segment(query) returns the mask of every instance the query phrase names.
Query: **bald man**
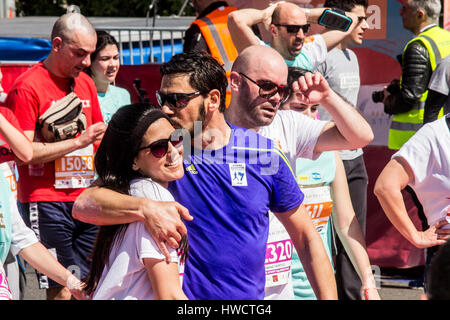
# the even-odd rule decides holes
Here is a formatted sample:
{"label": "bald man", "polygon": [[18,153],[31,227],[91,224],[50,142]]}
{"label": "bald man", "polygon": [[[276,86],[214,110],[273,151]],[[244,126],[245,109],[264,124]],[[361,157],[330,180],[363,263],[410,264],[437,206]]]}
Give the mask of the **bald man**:
{"label": "bald man", "polygon": [[[239,55],[234,64],[230,76],[230,84],[232,92],[232,98],[230,106],[225,112],[226,120],[238,126],[256,131],[262,135],[275,141],[289,160],[290,166],[294,168],[298,157],[316,159],[324,151],[346,148],[351,149],[366,146],[373,138],[373,133],[370,126],[358,112],[347,102],[331,90],[322,75],[309,73],[302,77],[294,84],[295,90],[300,89],[303,94],[302,99],[305,104],[322,104],[336,121],[325,121],[313,120],[295,111],[278,111],[278,107],[285,96],[283,88],[286,86],[288,69],[281,55],[275,50],[266,46],[249,46]],[[277,264],[276,270],[271,270],[271,277],[266,278],[266,299],[293,299],[293,293],[292,284],[290,278],[290,260],[277,262],[286,264],[284,269]],[[269,244],[284,241],[289,241],[289,235],[277,221],[271,216],[270,233],[277,236],[269,240]],[[278,272],[276,281],[271,280],[275,272]]]}
{"label": "bald man", "polygon": [[257,37],[253,31],[252,26],[261,22],[273,38],[271,42],[265,45],[270,46],[281,54],[288,66],[294,66],[313,71],[321,63],[325,60],[328,51],[337,46],[354,27],[358,21],[357,16],[349,12],[345,13],[352,18],[353,23],[347,32],[329,30],[321,34],[317,34],[305,41],[310,23],[317,23],[320,16],[326,8],[315,8],[306,10],[293,3],[287,2],[280,2],[282,3],[273,4],[263,10],[253,9],[243,9],[235,11],[229,14],[228,19],[228,25],[233,42],[238,52],[239,53],[251,45],[260,45],[265,43]]}
{"label": "bald man", "polygon": [[[12,109],[26,135],[33,144],[33,158],[27,163],[21,163],[18,168],[20,178],[18,186],[19,207],[26,222],[37,234],[42,243],[55,254],[59,262],[82,278],[86,276],[89,269],[88,257],[96,236],[97,227],[74,220],[71,214],[73,202],[85,187],[89,186],[94,177],[93,159],[94,144],[99,142],[106,128],[103,121],[97,97],[96,87],[90,77],[81,72],[91,64],[90,55],[96,48],[96,35],[94,27],[85,17],[77,13],[62,15],[55,23],[51,34],[52,48],[48,57],[17,78],[10,91],[6,103],[8,108]],[[50,106],[73,91],[81,101],[86,118],[87,128],[72,138],[55,142],[46,141],[40,133],[38,119]],[[40,288],[47,288],[47,299],[71,299],[70,291],[39,274]]]}

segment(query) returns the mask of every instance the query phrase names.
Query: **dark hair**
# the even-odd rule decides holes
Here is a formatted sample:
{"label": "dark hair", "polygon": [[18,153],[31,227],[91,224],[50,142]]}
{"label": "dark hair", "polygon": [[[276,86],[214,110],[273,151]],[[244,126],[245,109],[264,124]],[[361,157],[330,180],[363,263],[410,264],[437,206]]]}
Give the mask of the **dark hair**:
{"label": "dark hair", "polygon": [[430,266],[427,273],[426,284],[426,294],[430,300],[450,300],[450,239],[445,244],[441,246],[432,259]]}
{"label": "dark hair", "polygon": [[308,70],[298,67],[288,67],[288,76],[287,83],[290,88],[294,82],[298,80],[299,77],[303,76],[308,72],[312,72]]}
{"label": "dark hair", "polygon": [[359,5],[364,7],[365,8],[369,7],[368,6],[368,0],[326,0],[324,4],[324,7],[331,8],[337,8],[348,12],[352,10],[354,7]]}
{"label": "dark hair", "polygon": [[[142,176],[139,172],[132,169],[133,162],[136,155],[141,144],[143,137],[149,126],[161,118],[171,121],[169,117],[159,109],[152,105],[137,103],[121,107],[113,115],[95,156],[95,167],[98,174],[98,181],[97,186],[104,187],[116,191],[120,193],[129,195],[130,183],[133,179]],[[95,289],[102,274],[104,267],[108,261],[111,250],[115,242],[121,240],[128,224],[118,224],[120,225],[100,226],[92,253],[92,261],[90,270],[86,282],[86,293],[91,294]]]}
{"label": "dark hair", "polygon": [[160,66],[160,72],[162,76],[176,74],[188,74],[190,86],[199,91],[204,95],[215,89],[219,90],[220,94],[220,104],[219,111],[224,113],[226,106],[225,100],[226,98],[226,91],[228,84],[227,77],[225,71],[218,61],[213,57],[210,54],[198,51],[194,51],[190,52],[182,53],[172,56],[171,60],[165,63]]}
{"label": "dark hair", "polygon": [[[103,30],[96,30],[97,37],[97,41],[95,50],[90,56],[91,62],[93,62],[96,58],[100,51],[104,49],[106,46],[111,45],[115,45],[119,50],[119,46],[118,43],[114,37],[107,32]],[[92,76],[92,72],[91,67],[87,67],[85,71],[89,76]]]}

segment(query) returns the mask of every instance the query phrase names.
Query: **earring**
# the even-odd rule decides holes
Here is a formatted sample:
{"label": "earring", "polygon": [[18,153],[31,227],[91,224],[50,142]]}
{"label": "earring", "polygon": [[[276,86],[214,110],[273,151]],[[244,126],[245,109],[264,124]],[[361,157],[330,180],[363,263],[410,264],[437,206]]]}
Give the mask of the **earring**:
{"label": "earring", "polygon": [[132,168],[134,171],[138,171],[139,169],[138,165],[134,162],[132,166]]}

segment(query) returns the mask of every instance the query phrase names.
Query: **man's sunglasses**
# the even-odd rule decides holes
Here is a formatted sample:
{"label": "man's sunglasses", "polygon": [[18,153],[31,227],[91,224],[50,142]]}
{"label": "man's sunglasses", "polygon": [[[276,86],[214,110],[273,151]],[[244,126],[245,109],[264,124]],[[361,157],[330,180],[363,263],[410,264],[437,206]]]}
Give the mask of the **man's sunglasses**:
{"label": "man's sunglasses", "polygon": [[305,34],[309,31],[310,25],[311,24],[297,25],[278,24],[274,24],[275,26],[280,27],[285,27],[287,32],[293,34],[297,34],[300,29],[302,29],[303,33]]}
{"label": "man's sunglasses", "polygon": [[181,109],[185,107],[186,107],[190,100],[199,95],[203,93],[200,91],[198,91],[190,93],[173,93],[165,94],[159,91],[156,91],[156,96],[158,103],[162,108],[166,102],[170,106],[174,108]]}
{"label": "man's sunglasses", "polygon": [[263,98],[268,99],[275,95],[277,93],[279,94],[281,101],[281,103],[283,103],[288,99],[290,92],[290,88],[287,86],[279,86],[276,84],[270,81],[266,80],[262,80],[256,81],[250,78],[246,75],[243,73],[239,72],[239,74],[255,84],[259,87],[259,96]]}
{"label": "man's sunglasses", "polygon": [[173,146],[173,147],[177,148],[181,146],[183,141],[183,137],[184,136],[180,135],[175,138],[175,136],[171,137],[167,139],[161,139],[154,142],[146,146],[142,147],[137,150],[137,152],[141,152],[140,151],[148,148],[153,155],[157,158],[161,158],[165,156],[167,154],[169,141],[170,141]]}

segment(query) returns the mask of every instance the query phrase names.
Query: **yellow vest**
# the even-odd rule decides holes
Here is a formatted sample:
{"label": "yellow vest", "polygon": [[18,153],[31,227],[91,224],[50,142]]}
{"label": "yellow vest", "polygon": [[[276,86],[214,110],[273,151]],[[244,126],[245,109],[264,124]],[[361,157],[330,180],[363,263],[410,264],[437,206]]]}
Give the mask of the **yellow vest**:
{"label": "yellow vest", "polygon": [[[211,55],[219,61],[223,66],[226,72],[228,80],[229,82],[229,76],[231,72],[231,68],[233,63],[237,57],[238,54],[230,35],[227,24],[227,20],[228,14],[238,9],[234,7],[220,7],[204,17],[196,20],[192,23],[198,26],[209,48]],[[231,91],[229,85],[226,94],[226,105],[228,108],[231,98]]]}
{"label": "yellow vest", "polygon": [[[403,144],[419,129],[420,129],[423,124],[425,102],[428,94],[428,90],[422,93],[422,95],[417,105],[416,105],[408,112],[397,114],[393,116],[391,126],[389,131],[388,148],[396,150],[400,149]],[[443,58],[450,54],[450,32],[439,27],[435,26],[428,29],[420,34],[409,42],[405,47],[403,54],[411,43],[415,41],[421,41],[428,51],[431,67],[433,72]],[[402,86],[402,80],[399,85]],[[440,115],[442,117],[442,109]]]}

